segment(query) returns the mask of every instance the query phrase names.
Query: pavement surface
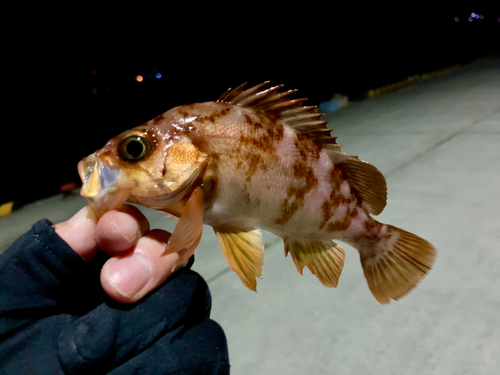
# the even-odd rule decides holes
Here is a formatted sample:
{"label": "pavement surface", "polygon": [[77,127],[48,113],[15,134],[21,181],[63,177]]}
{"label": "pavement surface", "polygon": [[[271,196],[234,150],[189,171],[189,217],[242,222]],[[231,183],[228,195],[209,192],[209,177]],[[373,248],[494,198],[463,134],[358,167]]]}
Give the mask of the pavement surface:
{"label": "pavement surface", "polygon": [[[500,56],[455,69],[446,74],[387,95],[365,101],[352,103],[347,108],[326,115],[345,152],[358,155],[378,167],[388,179],[388,205],[377,220],[406,229],[432,242],[438,248],[438,258],[434,268],[417,289],[401,300],[386,306],[379,305],[371,295],[364,279],[357,251],[346,245],[346,264],[337,290],[325,288],[305,268],[303,277],[298,274],[290,257],[285,259],[282,240],[268,233],[264,233],[266,248],[263,278],[258,283],[258,293],[249,292],[228,269],[211,228],[207,226],[196,255],[194,269],[208,281],[213,297],[212,317],[221,324],[227,335],[233,374],[385,374],[500,374],[500,217],[500,68]],[[65,220],[86,203],[82,198],[57,196],[28,205],[0,220],[0,252],[40,218],[47,217],[54,222]],[[153,226],[173,230],[175,224],[158,212],[144,209]]]}

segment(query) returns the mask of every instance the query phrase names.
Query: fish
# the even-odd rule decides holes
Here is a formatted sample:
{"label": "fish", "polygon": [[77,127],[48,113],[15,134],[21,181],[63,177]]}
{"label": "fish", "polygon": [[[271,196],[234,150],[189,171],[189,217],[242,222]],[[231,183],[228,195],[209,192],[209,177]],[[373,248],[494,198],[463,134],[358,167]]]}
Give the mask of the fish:
{"label": "fish", "polygon": [[344,249],[334,241],[344,242],[357,250],[369,289],[379,303],[384,304],[400,299],[416,287],[433,266],[437,252],[431,243],[407,231],[374,219],[387,205],[387,185],[384,176],[376,167],[354,155],[344,153],[316,107],[303,105],[305,98],[293,99],[289,97],[298,90],[280,91],[285,85],[270,86],[267,81],[245,90],[246,83],[227,91],[215,101],[178,106],[109,140],[103,147],[79,162],[78,169],[82,182],[81,193],[98,217],[124,203],[129,202],[165,212],[179,219],[166,247],[165,254],[177,252],[180,256],[176,266],[192,256],[201,239],[204,224],[212,227],[227,263],[247,288],[256,292],[257,281],[262,275],[264,252],[261,229],[283,238],[285,256],[290,255],[300,275],[306,266],[325,287],[336,288],[346,259]]}

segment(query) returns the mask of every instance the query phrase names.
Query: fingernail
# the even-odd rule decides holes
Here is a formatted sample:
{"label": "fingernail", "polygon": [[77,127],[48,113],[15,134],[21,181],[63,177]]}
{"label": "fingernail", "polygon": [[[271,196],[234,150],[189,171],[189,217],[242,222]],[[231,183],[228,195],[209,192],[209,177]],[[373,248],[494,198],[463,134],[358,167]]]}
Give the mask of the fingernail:
{"label": "fingernail", "polygon": [[106,275],[109,283],[121,294],[131,298],[141,291],[147,283],[152,278],[152,268],[150,263],[143,257],[139,255],[134,255],[117,260],[107,266]]}

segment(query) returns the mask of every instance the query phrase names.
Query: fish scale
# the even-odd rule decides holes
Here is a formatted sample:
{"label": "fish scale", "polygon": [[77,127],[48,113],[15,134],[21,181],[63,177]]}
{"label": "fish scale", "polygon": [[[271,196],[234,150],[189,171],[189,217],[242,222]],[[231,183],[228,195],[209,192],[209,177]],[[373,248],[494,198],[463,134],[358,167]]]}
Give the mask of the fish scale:
{"label": "fish scale", "polygon": [[332,240],[344,241],[359,251],[361,262],[370,290],[379,303],[385,304],[403,297],[415,287],[433,266],[437,250],[428,241],[396,227],[376,221],[373,217],[381,213],[386,204],[387,190],[385,178],[378,169],[355,156],[344,153],[314,106],[303,106],[304,99],[289,99],[296,90],[279,92],[283,85],[266,88],[268,81],[246,90],[244,84],[233,90],[228,90],[215,102],[198,103],[176,107],[142,125],[127,131],[110,140],[106,146],[79,162],[79,172],[83,183],[81,194],[86,197],[98,217],[127,201],[166,212],[180,218],[164,253],[180,252],[179,265],[194,253],[201,238],[204,224],[212,226],[229,266],[249,289],[256,290],[257,280],[262,274],[264,251],[260,229],[265,229],[284,239],[285,256],[290,254],[300,274],[306,266],[326,287],[337,287],[345,259],[345,251]]}

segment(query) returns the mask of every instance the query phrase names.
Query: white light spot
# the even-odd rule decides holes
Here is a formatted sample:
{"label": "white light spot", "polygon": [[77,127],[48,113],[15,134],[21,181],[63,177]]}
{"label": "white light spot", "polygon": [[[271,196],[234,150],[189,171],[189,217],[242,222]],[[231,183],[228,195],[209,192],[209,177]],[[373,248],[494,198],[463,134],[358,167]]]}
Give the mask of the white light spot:
{"label": "white light spot", "polygon": [[342,195],[347,198],[348,198],[350,194],[350,190],[349,185],[347,181],[344,181],[341,185],[340,187]]}

